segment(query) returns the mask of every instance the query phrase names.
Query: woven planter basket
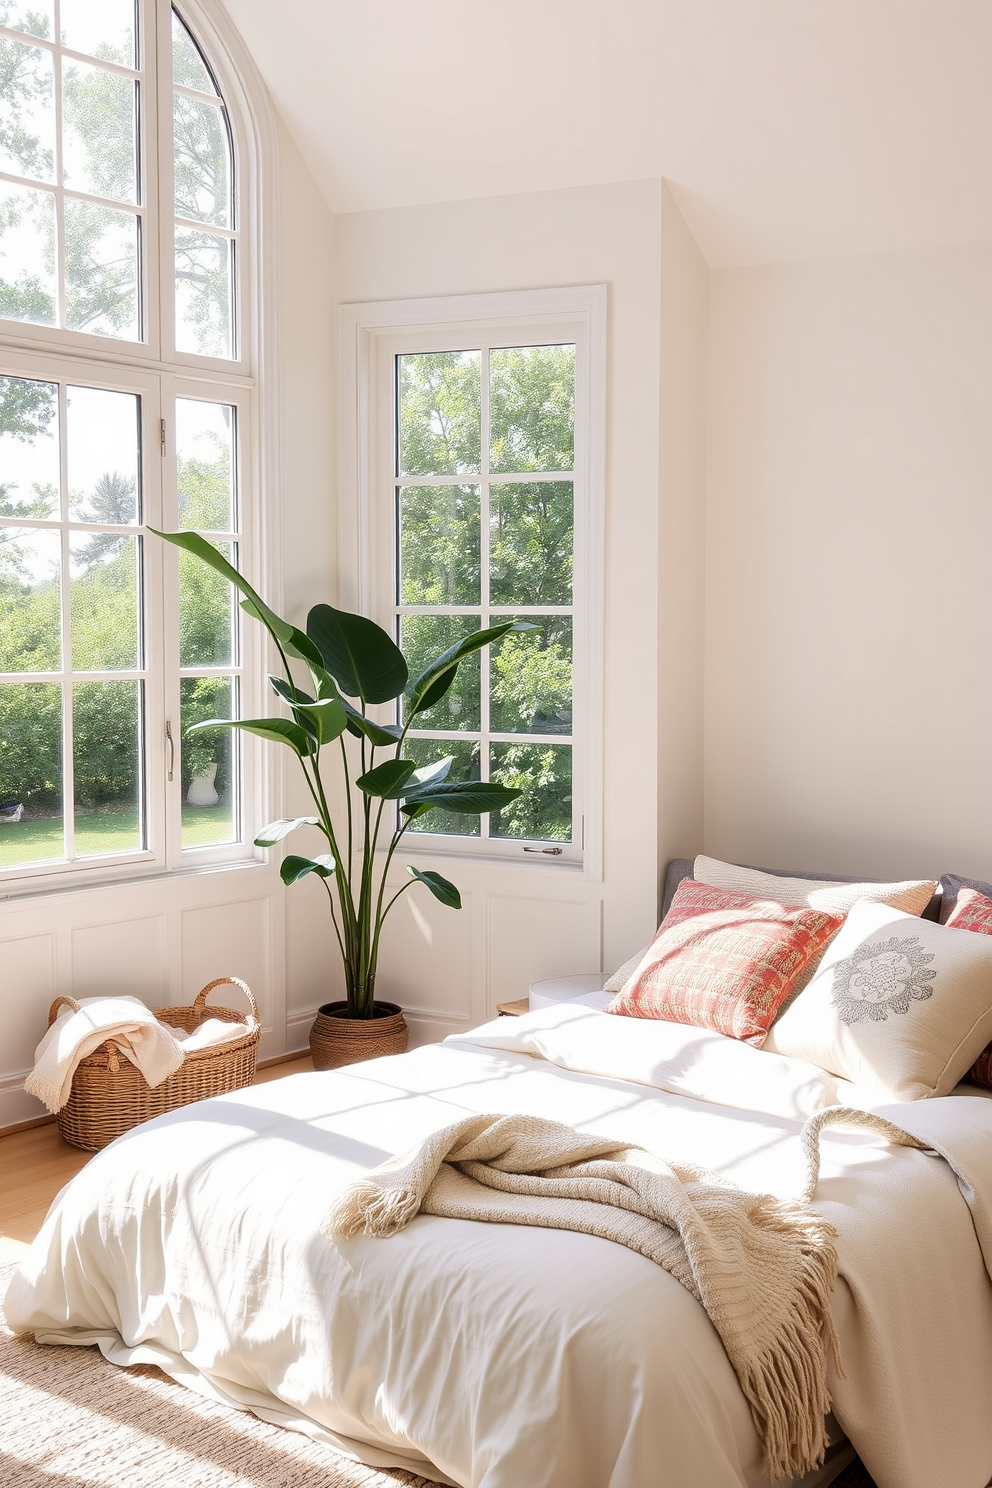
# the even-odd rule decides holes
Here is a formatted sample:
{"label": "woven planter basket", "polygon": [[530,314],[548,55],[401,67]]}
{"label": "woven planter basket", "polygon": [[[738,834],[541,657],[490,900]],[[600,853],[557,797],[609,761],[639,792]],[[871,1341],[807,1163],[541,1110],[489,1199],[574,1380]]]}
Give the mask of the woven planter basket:
{"label": "woven planter basket", "polygon": [[349,1018],[347,1001],[340,1001],[320,1006],[309,1039],[314,1069],[325,1070],[381,1056],[402,1053],[407,1049],[409,1033],[400,1006],[375,1000],[372,1019]]}
{"label": "woven planter basket", "polygon": [[[157,1086],[150,1089],[140,1071],[108,1041],[81,1061],[74,1072],[70,1097],[58,1114],[58,1125],[65,1142],[85,1150],[98,1151],[133,1126],[186,1104],[250,1085],[253,1081],[260,1026],[257,1005],[248,984],[235,977],[220,977],[202,989],[192,1005],[155,1009],[154,1016],[162,1023],[191,1033],[208,1017],[227,1022],[248,1022],[248,1034],[230,1043],[189,1053],[178,1070]],[[250,1004],[250,1017],[229,1007],[205,1006],[207,995],[225,982],[241,987]],[[64,1005],[78,1011],[78,1005],[72,998],[60,997],[50,1006],[49,1027]]]}

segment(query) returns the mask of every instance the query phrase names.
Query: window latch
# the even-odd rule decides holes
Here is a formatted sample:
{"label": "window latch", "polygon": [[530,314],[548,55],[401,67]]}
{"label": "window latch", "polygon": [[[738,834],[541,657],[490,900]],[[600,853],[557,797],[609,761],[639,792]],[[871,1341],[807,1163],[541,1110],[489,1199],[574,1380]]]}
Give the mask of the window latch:
{"label": "window latch", "polygon": [[169,748],[168,781],[172,782],[174,778],[175,746],[171,728],[171,720],[167,719],[165,725],[165,737]]}
{"label": "window latch", "polygon": [[523,852],[544,854],[546,855],[559,856],[563,854],[563,849],[557,846],[551,847],[538,847],[524,846]]}

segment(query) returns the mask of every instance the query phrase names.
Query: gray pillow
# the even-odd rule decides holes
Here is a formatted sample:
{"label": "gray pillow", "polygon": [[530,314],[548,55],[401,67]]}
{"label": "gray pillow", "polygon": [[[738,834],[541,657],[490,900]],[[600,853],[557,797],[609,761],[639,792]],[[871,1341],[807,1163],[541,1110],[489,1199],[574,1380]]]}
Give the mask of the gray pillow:
{"label": "gray pillow", "polygon": [[992,899],[992,884],[952,874],[941,875],[940,884],[941,892],[939,910],[939,922],[945,924],[956,904],[959,888],[968,887]]}

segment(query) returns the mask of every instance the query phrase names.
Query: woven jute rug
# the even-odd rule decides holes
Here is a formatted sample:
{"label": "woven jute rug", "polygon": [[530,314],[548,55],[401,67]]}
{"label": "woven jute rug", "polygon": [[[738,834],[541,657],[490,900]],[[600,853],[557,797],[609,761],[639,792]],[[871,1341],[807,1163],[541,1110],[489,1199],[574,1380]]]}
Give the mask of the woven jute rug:
{"label": "woven jute rug", "polygon": [[[106,1362],[97,1349],[37,1345],[31,1339],[14,1339],[0,1315],[0,1483],[5,1488],[206,1488],[406,1488],[437,1488],[432,1482],[406,1471],[373,1469],[344,1460],[329,1449],[296,1433],[265,1423],[250,1414],[209,1402],[151,1366],[122,1369]],[[874,1488],[874,1482],[857,1462],[835,1481],[834,1488]],[[0,1267],[0,1300],[14,1267]]]}
{"label": "woven jute rug", "polygon": [[[0,1483],[5,1488],[400,1488],[436,1488],[428,1480],[404,1470],[377,1470],[345,1460],[326,1447],[299,1434],[265,1423],[250,1414],[209,1402],[152,1367],[119,1368],[106,1362],[96,1348],[44,1346],[13,1337],[0,1316]],[[0,1300],[13,1268],[0,1267]]]}

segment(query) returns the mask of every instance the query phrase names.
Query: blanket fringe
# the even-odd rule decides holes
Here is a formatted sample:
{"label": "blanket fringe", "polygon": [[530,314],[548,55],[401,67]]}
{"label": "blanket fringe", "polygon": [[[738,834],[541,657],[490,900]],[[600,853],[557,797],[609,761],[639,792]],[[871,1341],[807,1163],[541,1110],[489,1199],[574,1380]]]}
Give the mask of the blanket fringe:
{"label": "blanket fringe", "polygon": [[804,1220],[799,1274],[793,1296],[793,1309],[787,1322],[778,1326],[773,1341],[756,1353],[747,1348],[732,1360],[762,1442],[764,1468],[772,1483],[788,1475],[800,1477],[816,1469],[824,1461],[827,1444],[826,1417],[831,1405],[826,1379],[826,1357],[828,1348],[841,1375],[838,1340],[829,1306],[838,1271],[837,1251],[831,1242],[837,1231],[817,1215],[802,1214],[797,1204],[795,1218]]}
{"label": "blanket fringe", "polygon": [[384,1187],[367,1178],[346,1187],[332,1203],[321,1225],[321,1232],[326,1238],[349,1237],[361,1233],[379,1237],[391,1236],[407,1225],[419,1212],[421,1197],[414,1189],[398,1187]]}

